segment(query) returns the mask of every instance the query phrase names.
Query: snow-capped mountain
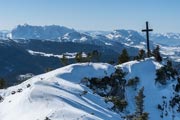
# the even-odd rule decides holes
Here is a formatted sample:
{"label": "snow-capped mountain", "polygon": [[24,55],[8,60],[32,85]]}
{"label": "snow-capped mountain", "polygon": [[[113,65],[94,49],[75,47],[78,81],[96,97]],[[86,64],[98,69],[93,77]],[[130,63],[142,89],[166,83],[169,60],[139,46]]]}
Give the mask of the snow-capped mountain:
{"label": "snow-capped mountain", "polygon": [[[11,87],[6,89],[0,90],[1,101],[0,104],[0,116],[1,120],[10,120],[14,119],[25,120],[59,120],[63,119],[74,120],[78,119],[87,120],[124,120],[124,116],[129,115],[134,113],[136,109],[135,98],[140,88],[144,87],[144,111],[149,113],[149,120],[171,120],[169,119],[179,120],[180,116],[178,111],[176,111],[176,107],[172,108],[169,101],[176,95],[180,95],[174,91],[173,84],[176,84],[177,81],[173,81],[164,86],[160,86],[157,84],[155,84],[156,73],[156,69],[159,69],[162,65],[156,62],[152,59],[147,59],[142,61],[131,61],[115,67],[111,65],[103,63],[88,63],[74,64],[43,74],[34,77],[24,82],[19,85]],[[117,113],[111,109],[114,104],[111,102],[105,102],[105,99],[97,94],[92,90],[90,89],[82,82],[83,78],[101,78],[109,76],[114,73],[116,68],[120,68],[127,73],[126,78],[128,80],[135,77],[139,77],[139,82],[136,89],[130,86],[126,86],[125,91],[125,98],[128,104],[125,110],[121,112]],[[163,109],[158,109],[158,105],[162,105]]]}
{"label": "snow-capped mountain", "polygon": [[155,42],[163,45],[169,46],[173,47],[171,46],[180,46],[180,33],[153,33],[155,34],[151,34],[151,40]]}
{"label": "snow-capped mountain", "polygon": [[119,42],[127,46],[135,47],[140,49],[144,49],[146,44],[145,38],[136,31],[132,30],[116,30],[111,33],[107,35],[106,35],[110,40],[114,40]]}
{"label": "snow-capped mountain", "polygon": [[48,40],[53,40],[58,38],[61,37],[67,33],[76,31],[72,29],[71,29],[61,26],[54,25],[46,26],[33,26],[26,24],[22,25],[19,25],[15,28],[13,29],[11,33],[12,35],[12,39],[39,39],[43,40],[41,39]]}
{"label": "snow-capped mountain", "polygon": [[[108,31],[76,31],[76,30],[61,26],[56,25],[42,26],[34,26],[26,24],[22,25],[19,25],[10,32],[8,31],[1,31],[0,33],[0,37],[6,38],[8,37],[14,39],[33,39],[50,40],[63,41],[80,42],[86,42],[88,41],[96,44],[97,42],[92,41],[95,39],[97,40],[95,41],[103,41],[100,39],[96,39],[98,35],[100,35],[106,37],[106,39],[111,40],[108,42],[115,41],[113,40],[120,42],[125,45],[128,46],[139,48],[146,48],[145,43],[146,43],[144,35],[136,31],[132,30],[125,30],[121,29],[113,31],[114,32]],[[150,40],[156,43],[169,46],[179,46],[180,44],[180,34],[178,33],[154,33],[149,35],[151,36]]]}
{"label": "snow-capped mountain", "polygon": [[[138,32],[133,30],[121,30],[121,29],[110,32],[111,31],[77,31],[73,29],[68,28],[54,25],[50,26],[35,26],[24,24],[26,25],[19,25],[11,31],[1,31],[0,34],[1,39],[0,40],[0,46],[5,46],[0,48],[2,54],[0,60],[3,61],[0,65],[0,75],[4,77],[5,72],[1,72],[5,69],[7,74],[6,79],[10,72],[6,71],[13,67],[8,66],[15,66],[13,68],[19,67],[19,65],[14,65],[13,61],[10,57],[5,57],[4,58],[5,54],[9,54],[8,45],[10,50],[15,49],[14,54],[10,53],[11,55],[17,54],[17,47],[13,48],[9,45],[9,41],[13,42],[15,41],[16,46],[20,47],[24,54],[25,52],[29,56],[38,58],[37,63],[45,65],[44,67],[39,66],[35,74],[44,72],[45,67],[49,67],[55,68],[59,67],[58,58],[57,56],[61,56],[67,52],[70,53],[84,52],[87,53],[94,51],[92,50],[97,50],[102,53],[101,61],[105,62],[114,61],[116,62],[119,54],[121,53],[122,49],[126,48],[130,56],[136,56],[138,53],[138,49],[142,49],[146,50],[146,42],[144,34]],[[164,57],[170,58],[174,61],[179,62],[180,60],[179,34],[169,33],[167,34],[151,34],[150,40],[151,50],[157,45],[160,45],[160,51]],[[27,50],[33,51],[36,53],[43,53],[44,57],[42,54],[28,54]],[[17,74],[20,75],[19,72],[15,71],[18,73],[14,73],[9,77],[14,78]],[[21,61],[26,59],[21,59],[23,55],[21,56],[15,57],[15,60],[20,59]],[[8,68],[6,68],[3,66],[7,64]],[[29,69],[27,72],[33,73]],[[28,68],[32,68],[28,63],[29,66]],[[6,64],[3,62],[7,60]],[[51,57],[54,60],[50,60]],[[25,61],[21,63],[27,63]],[[24,65],[23,69],[26,69]],[[51,55],[48,57],[46,56]]]}
{"label": "snow-capped mountain", "polygon": [[0,30],[0,39],[6,39],[11,38],[11,32],[7,30]]}
{"label": "snow-capped mountain", "polygon": [[92,37],[82,33],[80,33],[76,31],[68,33],[67,33],[63,36],[60,38],[58,39],[62,42],[81,42],[79,43],[84,42],[91,41],[92,39]]}

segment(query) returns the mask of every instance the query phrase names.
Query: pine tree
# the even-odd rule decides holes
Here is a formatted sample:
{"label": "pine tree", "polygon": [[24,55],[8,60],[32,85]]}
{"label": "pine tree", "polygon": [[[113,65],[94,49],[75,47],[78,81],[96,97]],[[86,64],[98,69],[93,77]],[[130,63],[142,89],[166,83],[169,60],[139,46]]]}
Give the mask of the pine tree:
{"label": "pine tree", "polygon": [[90,52],[91,53],[87,53],[86,62],[91,62],[92,60],[92,53]]}
{"label": "pine tree", "polygon": [[75,59],[77,62],[83,62],[82,52],[80,52],[76,54]]}
{"label": "pine tree", "polygon": [[144,112],[144,99],[145,97],[143,91],[144,93],[144,87],[142,87],[139,91],[137,96],[135,98],[136,105],[136,109],[135,118],[134,116],[133,120],[148,120],[148,113],[146,112]]}
{"label": "pine tree", "polygon": [[143,91],[144,93],[144,87],[142,87],[139,91],[137,96],[135,97],[136,105],[136,115],[142,115],[144,110],[144,99],[145,97]]}
{"label": "pine tree", "polygon": [[144,59],[146,55],[144,50],[142,48],[140,51],[139,49],[138,57],[139,55],[139,59]]}
{"label": "pine tree", "polygon": [[142,49],[140,49],[137,56],[134,57],[134,60],[141,60],[145,58],[146,56],[146,54],[144,50]]}
{"label": "pine tree", "polygon": [[169,59],[167,62],[167,64],[160,68],[156,70],[156,80],[155,78],[156,82],[162,83],[160,84],[165,85],[166,85],[167,80],[170,80],[171,78],[175,79],[177,77],[178,73],[176,69],[174,68],[173,67],[172,63]]}
{"label": "pine tree", "polygon": [[162,60],[162,58],[159,51],[160,49],[159,45],[157,45],[155,49],[153,51],[153,53],[152,53],[155,58],[156,61],[161,62]]}
{"label": "pine tree", "polygon": [[139,91],[137,96],[135,96],[136,110],[137,111],[133,114],[125,116],[126,119],[129,120],[148,120],[148,116],[149,114],[150,113],[144,112],[144,99],[145,97],[143,91],[144,93],[144,87],[142,87]]}
{"label": "pine tree", "polygon": [[5,87],[5,80],[2,78],[0,78],[0,89],[6,88]]}
{"label": "pine tree", "polygon": [[96,59],[96,62],[98,62],[100,58],[100,54],[101,55],[98,51],[99,50],[93,50],[92,53],[92,57],[95,61]]}
{"label": "pine tree", "polygon": [[64,54],[63,55],[61,59],[60,57],[61,62],[64,66],[68,64],[68,60]]}
{"label": "pine tree", "polygon": [[121,54],[118,59],[118,63],[121,64],[129,61],[130,59],[130,58],[126,49],[123,49]]}

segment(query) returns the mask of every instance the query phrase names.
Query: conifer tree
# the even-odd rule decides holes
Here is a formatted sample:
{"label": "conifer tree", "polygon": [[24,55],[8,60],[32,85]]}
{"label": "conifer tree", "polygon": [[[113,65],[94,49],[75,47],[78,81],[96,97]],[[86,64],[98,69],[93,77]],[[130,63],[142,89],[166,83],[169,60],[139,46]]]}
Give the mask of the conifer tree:
{"label": "conifer tree", "polygon": [[156,70],[156,80],[155,78],[156,82],[162,83],[160,84],[165,85],[166,85],[167,80],[170,80],[171,78],[175,79],[177,77],[178,73],[176,69],[174,68],[173,67],[172,63],[169,59],[167,62],[167,64]]}
{"label": "conifer tree", "polygon": [[75,59],[77,62],[83,62],[82,52],[80,52],[76,54]]}
{"label": "conifer tree", "polygon": [[144,50],[142,48],[140,51],[139,49],[138,57],[139,55],[139,59],[144,59],[146,55]]}
{"label": "conifer tree", "polygon": [[100,52],[99,54],[98,50],[93,50],[92,53],[92,57],[95,61],[96,59],[96,62],[98,62],[100,58]]}
{"label": "conifer tree", "polygon": [[142,87],[139,91],[137,96],[135,96],[136,110],[136,112],[134,114],[128,115],[125,117],[127,120],[148,120],[148,115],[150,115],[146,112],[144,112],[144,99],[145,97],[143,91],[144,93],[144,87]]}
{"label": "conifer tree", "polygon": [[141,60],[145,58],[146,56],[146,54],[144,50],[142,49],[140,49],[137,56],[134,57],[134,60]]}
{"label": "conifer tree", "polygon": [[0,89],[6,88],[5,87],[5,80],[2,78],[0,78]]}
{"label": "conifer tree", "polygon": [[64,66],[68,64],[68,60],[64,54],[63,55],[61,59],[60,57],[61,62]]}
{"label": "conifer tree", "polygon": [[144,110],[144,99],[145,97],[143,91],[144,93],[144,87],[142,87],[139,91],[137,96],[135,97],[136,107],[136,115],[142,115]]}
{"label": "conifer tree", "polygon": [[160,49],[159,45],[157,45],[155,49],[153,51],[153,53],[152,53],[155,58],[156,61],[161,62],[162,60],[162,58],[159,51]]}
{"label": "conifer tree", "polygon": [[126,49],[123,49],[121,54],[118,59],[118,63],[121,64],[129,61],[130,59],[130,58]]}
{"label": "conifer tree", "polygon": [[144,92],[144,87],[142,87],[139,91],[137,96],[135,97],[136,107],[136,111],[135,116],[133,120],[148,120],[148,113],[146,112],[144,112],[144,100],[145,96],[143,92]]}

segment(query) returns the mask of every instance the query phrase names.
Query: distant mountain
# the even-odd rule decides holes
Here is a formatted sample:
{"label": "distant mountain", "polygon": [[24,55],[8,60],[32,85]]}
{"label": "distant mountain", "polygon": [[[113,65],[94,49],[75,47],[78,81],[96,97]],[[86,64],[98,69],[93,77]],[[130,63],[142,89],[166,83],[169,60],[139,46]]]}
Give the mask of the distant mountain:
{"label": "distant mountain", "polygon": [[156,43],[168,46],[180,46],[180,33],[154,33],[156,34],[151,34],[151,40]]}
{"label": "distant mountain", "polygon": [[[91,52],[94,50],[98,50],[102,55],[100,60],[103,62],[115,61],[116,63],[119,54],[121,53],[122,49],[126,48],[130,56],[132,57],[137,55],[139,49],[146,49],[146,40],[144,35],[136,31],[132,30],[125,30],[121,29],[112,31],[77,31],[73,29],[55,25],[47,26],[19,25],[11,31],[0,31],[0,54],[1,52],[0,60],[2,61],[0,64],[0,76],[9,79],[16,78],[17,75],[22,74],[30,73],[37,74],[44,72],[46,68],[50,67],[54,69],[60,66],[62,66],[58,57],[54,57],[60,55],[67,53],[74,54],[78,52],[84,52],[86,53]],[[180,34],[170,33],[166,34],[151,34],[150,40],[151,50],[158,44],[160,45],[160,50],[164,57],[168,57],[177,62],[180,62],[180,50],[179,46]],[[42,53],[47,56],[42,56],[37,54],[30,54],[27,50],[37,53]],[[6,54],[12,57],[5,57]],[[47,57],[50,53],[52,57]],[[33,71],[33,67],[38,69]],[[73,63],[73,60],[70,60],[70,63]],[[25,66],[30,66],[26,69]],[[31,62],[35,60],[37,62]],[[34,66],[30,65],[33,64]]]}
{"label": "distant mountain", "polygon": [[28,73],[39,74],[45,72],[45,71],[48,67],[55,68],[59,67],[60,65],[59,59],[58,58],[38,56],[33,56],[27,52],[27,50],[23,47],[18,44],[12,40],[0,40],[0,77],[4,78],[7,80],[6,82],[8,86],[18,82],[17,81],[16,77],[19,75]]}
{"label": "distant mountain", "polygon": [[136,31],[132,30],[116,30],[111,33],[106,36],[111,40],[117,41],[127,46],[135,47],[136,48],[143,49],[147,46],[145,46],[146,42],[145,44],[146,41],[145,38]]}
{"label": "distant mountain", "polygon": [[13,29],[11,33],[12,35],[12,39],[38,39],[53,40],[58,38],[61,37],[67,33],[74,32],[75,30],[67,28],[68,27],[59,26],[55,25],[45,26],[33,26],[26,24],[24,25],[19,25],[15,28]]}
{"label": "distant mountain", "polygon": [[10,35],[11,32],[7,30],[0,30],[0,39],[6,39],[12,37],[10,36],[11,34]]}
{"label": "distant mountain", "polygon": [[[51,40],[63,42],[83,42],[95,44],[102,44],[102,40],[99,37],[97,40],[97,36],[101,35],[102,36],[109,40],[108,43],[104,41],[103,45],[105,42],[107,45],[112,41],[116,41],[127,46],[139,48],[144,48],[146,47],[144,34],[142,34],[136,31],[132,30],[125,30],[121,29],[113,31],[78,31],[62,26],[55,25],[43,26],[34,26],[26,24],[22,25],[19,25],[11,31],[0,31],[0,38],[9,38],[21,40],[22,39],[29,39],[33,40],[37,39],[42,40]],[[154,33],[149,35],[152,37],[149,39],[155,43],[170,46],[179,46],[180,44],[180,33]],[[101,41],[100,43],[98,42]]]}

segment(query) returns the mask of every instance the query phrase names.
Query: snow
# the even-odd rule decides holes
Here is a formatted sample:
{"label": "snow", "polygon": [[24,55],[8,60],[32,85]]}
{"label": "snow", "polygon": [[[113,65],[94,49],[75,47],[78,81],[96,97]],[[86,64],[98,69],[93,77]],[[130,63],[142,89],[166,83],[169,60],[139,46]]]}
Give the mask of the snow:
{"label": "snow", "polygon": [[[140,82],[138,86],[137,85],[137,90],[135,90],[131,88],[126,88],[126,98],[128,102],[127,112],[130,113],[134,113],[135,111],[135,103],[134,99],[137,94],[138,90],[143,87],[144,87],[145,101],[144,103],[145,109],[144,111],[149,113],[149,120],[161,120],[162,118],[160,117],[161,111],[157,109],[157,105],[163,103],[163,96],[165,96],[168,98],[164,101],[166,101],[167,105],[169,105],[169,101],[170,99],[173,95],[173,89],[172,85],[173,85],[175,81],[171,83],[166,86],[161,86],[157,84],[155,84],[155,80],[156,76],[155,77],[156,71],[156,69],[158,69],[163,66],[162,65],[152,60],[154,59],[150,58],[143,61],[134,61],[128,62],[118,66],[116,67],[121,67],[124,71],[128,72],[128,75],[126,76],[127,80],[131,78],[138,77],[140,78]],[[166,109],[168,112],[168,113],[167,117],[164,117],[163,120],[168,120],[172,119],[173,111],[174,110],[170,109],[166,108]],[[178,120],[180,119],[180,115],[179,117],[178,113],[175,113],[176,118],[173,120]]]}
{"label": "snow", "polygon": [[[5,99],[0,104],[0,116],[1,120],[10,120],[14,119],[23,120],[44,120],[46,116],[53,120],[121,120],[121,117],[135,112],[135,100],[134,98],[139,90],[144,87],[145,100],[144,103],[144,111],[149,113],[149,120],[161,120],[162,111],[158,110],[157,107],[158,104],[163,104],[164,100],[169,107],[169,101],[173,95],[173,84],[175,84],[175,81],[173,81],[164,86],[155,83],[156,73],[156,69],[162,68],[162,64],[155,62],[153,58],[149,58],[144,60],[138,61],[131,61],[114,67],[114,66],[104,63],[82,63],[69,65],[55,70],[47,73],[36,76],[24,82],[19,85],[11,87],[6,89],[0,90],[0,95]],[[114,69],[120,67],[123,71],[127,72],[126,79],[128,80],[137,76],[140,80],[136,90],[131,87],[126,87],[125,94],[125,98],[128,103],[126,110],[122,113],[116,113],[109,109],[114,105],[111,102],[105,103],[104,99],[98,95],[93,93],[93,91],[88,88],[83,84],[81,84],[81,80],[85,77],[89,78],[96,77],[101,78],[105,76],[109,76],[116,70]],[[168,120],[172,119],[173,113],[175,116],[174,120],[179,120],[180,116],[178,113],[174,112],[172,108],[167,107],[163,112],[163,116],[167,110],[168,111],[168,115],[162,119],[164,120]],[[21,88],[23,92],[18,92]],[[11,94],[14,90],[15,94]],[[166,95],[166,99],[162,98]],[[27,85],[31,85],[28,88]]]}
{"label": "snow", "polygon": [[[102,63],[84,63],[82,64],[75,64],[64,67],[51,72],[36,76],[26,81],[19,85],[8,88],[0,91],[0,95],[4,97],[4,101],[0,105],[0,116],[1,120],[11,120],[15,119],[22,120],[44,120],[46,116],[53,120],[81,120],[79,119],[88,120],[105,120],[103,119],[110,120],[108,119],[119,120],[121,116],[108,109],[111,104],[105,103],[103,99],[99,96],[95,94],[89,89],[86,86],[79,84],[84,77],[102,77],[106,75],[109,75],[115,71],[114,67],[108,64]],[[11,92],[16,90],[16,93],[12,95]],[[87,94],[83,95],[83,91],[87,91]],[[17,92],[21,88],[23,92]],[[27,87],[28,83],[32,86]]]}
{"label": "snow", "polygon": [[86,37],[82,37],[81,36],[80,41],[85,42],[83,41],[87,41],[87,38]]}
{"label": "snow", "polygon": [[180,55],[179,57],[180,53],[180,47],[178,46],[166,46],[160,45],[160,50],[161,54],[162,54],[169,57],[170,58],[177,62],[180,62]]}
{"label": "snow", "polygon": [[111,43],[107,43],[106,41],[105,45],[109,46],[113,46],[112,45]]}
{"label": "snow", "polygon": [[[78,52],[71,53],[67,53],[69,52],[64,53],[61,55],[55,55],[51,53],[38,52],[36,51],[30,50],[26,50],[32,55],[38,55],[46,57],[53,57],[62,58],[64,54],[67,59],[71,59],[75,58],[75,57],[77,53]],[[82,56],[83,57],[87,57],[87,56],[83,51]]]}

